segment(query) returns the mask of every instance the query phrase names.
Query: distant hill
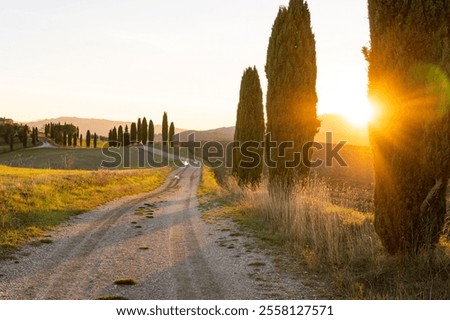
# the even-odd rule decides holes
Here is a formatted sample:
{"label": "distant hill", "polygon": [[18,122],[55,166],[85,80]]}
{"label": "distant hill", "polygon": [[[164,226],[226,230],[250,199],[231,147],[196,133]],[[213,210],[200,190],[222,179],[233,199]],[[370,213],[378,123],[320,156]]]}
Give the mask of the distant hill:
{"label": "distant hill", "polygon": [[[334,114],[325,114],[318,117],[322,121],[319,133],[315,136],[315,141],[322,142],[326,142],[326,132],[333,132],[333,142],[337,143],[340,141],[346,141],[352,145],[360,145],[365,146],[369,145],[368,133],[366,128],[361,128],[350,123],[342,116]],[[181,141],[187,141],[189,134],[194,133],[197,141],[232,141],[234,138],[235,127],[224,127],[211,130],[201,131],[190,130],[182,132],[179,136]]]}
{"label": "distant hill", "polygon": [[[334,114],[319,115],[319,119],[322,121],[319,133],[316,135],[315,140],[319,142],[325,142],[326,138],[326,132],[333,132],[333,142],[345,141],[353,145],[369,145],[367,129],[352,125],[342,116]],[[110,129],[114,127],[129,125],[130,126],[129,122],[116,121],[101,119],[92,119],[72,117],[62,117],[54,119],[48,119],[26,123],[31,127],[37,127],[43,130],[45,124],[51,122],[72,123],[80,128],[80,132],[84,135],[87,130],[105,136],[107,136]],[[189,134],[194,133],[197,141],[232,141],[234,138],[235,127],[224,127],[215,129],[202,131],[194,130],[188,130],[176,128],[176,133],[179,134],[179,140],[183,141],[187,141]],[[156,141],[160,140],[161,125],[155,125]]]}
{"label": "distant hill", "polygon": [[195,141],[221,141],[219,142],[227,141],[232,141],[234,138],[235,126],[231,127],[225,127],[209,130],[201,131],[191,130],[187,130],[182,132],[178,135],[178,139],[175,140],[184,141],[188,141],[188,136],[193,133],[195,133]]}
{"label": "distant hill", "polygon": [[[103,136],[108,136],[109,130],[113,128],[114,126],[119,127],[121,124],[124,128],[126,124],[130,127],[130,122],[117,121],[101,119],[94,119],[71,117],[60,117],[58,118],[41,120],[27,123],[29,127],[36,127],[41,130],[44,130],[44,125],[51,122],[56,123],[71,123],[79,127],[81,134],[85,135],[86,131],[89,130]],[[155,126],[155,133],[157,134],[161,132],[161,125],[157,124]],[[176,129],[176,133],[183,131],[185,129]]]}

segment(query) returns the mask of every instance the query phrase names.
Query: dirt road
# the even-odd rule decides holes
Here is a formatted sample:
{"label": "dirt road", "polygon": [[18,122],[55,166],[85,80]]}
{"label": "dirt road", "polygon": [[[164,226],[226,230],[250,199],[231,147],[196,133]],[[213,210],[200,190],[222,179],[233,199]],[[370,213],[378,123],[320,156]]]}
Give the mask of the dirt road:
{"label": "dirt road", "polygon": [[[56,231],[49,233],[48,238],[53,242],[36,246],[28,245],[19,252],[17,261],[0,261],[0,299],[96,299],[100,297],[123,297],[129,299],[221,299],[314,298],[314,292],[302,285],[300,281],[277,269],[268,255],[262,250],[248,250],[249,237],[233,235],[221,226],[206,223],[201,219],[196,196],[201,169],[190,166],[176,170],[163,186],[151,193],[118,199],[95,210],[76,217]],[[136,285],[118,285],[113,282],[119,279],[135,279]],[[219,245],[228,242],[234,244],[230,246]]]}

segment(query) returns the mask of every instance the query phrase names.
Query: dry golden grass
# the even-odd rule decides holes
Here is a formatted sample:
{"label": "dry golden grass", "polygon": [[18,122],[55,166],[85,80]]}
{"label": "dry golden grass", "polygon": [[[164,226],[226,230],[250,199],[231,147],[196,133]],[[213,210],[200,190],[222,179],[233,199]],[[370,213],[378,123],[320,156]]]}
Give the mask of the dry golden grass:
{"label": "dry golden grass", "polygon": [[[270,196],[264,187],[255,192],[245,191],[240,203],[241,215],[240,219],[246,221],[245,225],[252,226],[256,235],[271,233],[276,235],[278,245],[284,246],[296,254],[312,270],[329,279],[333,284],[334,295],[338,298],[357,299],[450,299],[450,244],[443,240],[433,252],[422,252],[415,256],[392,257],[386,254],[374,229],[372,214],[359,212],[353,209],[333,205],[326,185],[322,182],[312,181],[305,187],[297,190],[294,197],[287,198],[282,194]],[[353,194],[357,200],[358,194]]]}

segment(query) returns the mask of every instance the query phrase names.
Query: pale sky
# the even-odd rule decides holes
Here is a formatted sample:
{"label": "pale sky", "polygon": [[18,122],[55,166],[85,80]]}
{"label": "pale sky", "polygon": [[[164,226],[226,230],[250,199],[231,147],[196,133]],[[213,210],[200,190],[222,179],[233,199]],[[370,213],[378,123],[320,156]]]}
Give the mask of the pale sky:
{"label": "pale sky", "polygon": [[[64,116],[71,116],[130,121],[145,116],[159,123],[165,110],[178,128],[205,129],[234,125],[241,77],[246,67],[255,65],[259,72],[265,96],[267,83],[264,69],[267,47],[272,25],[280,5],[287,5],[289,0],[229,0],[225,1],[199,0],[170,0],[166,1],[146,0],[0,0],[0,115],[19,121],[27,121]],[[316,37],[318,72],[317,90],[319,98],[318,113],[342,113],[354,118],[363,118],[366,113],[367,66],[361,53],[361,47],[369,45],[369,29],[367,15],[367,0],[309,0],[313,31]]]}

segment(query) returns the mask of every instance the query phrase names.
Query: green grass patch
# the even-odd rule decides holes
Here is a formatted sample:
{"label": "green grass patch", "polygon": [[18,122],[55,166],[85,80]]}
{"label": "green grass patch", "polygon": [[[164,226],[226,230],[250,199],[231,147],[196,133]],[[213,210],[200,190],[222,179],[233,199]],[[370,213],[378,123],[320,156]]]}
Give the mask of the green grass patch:
{"label": "green grass patch", "polygon": [[170,172],[170,168],[134,170],[112,170],[88,171],[14,168],[0,165],[0,257],[7,252],[6,248],[14,248],[36,237],[43,237],[45,233],[74,215],[80,214],[119,197],[154,190],[162,184]]}

